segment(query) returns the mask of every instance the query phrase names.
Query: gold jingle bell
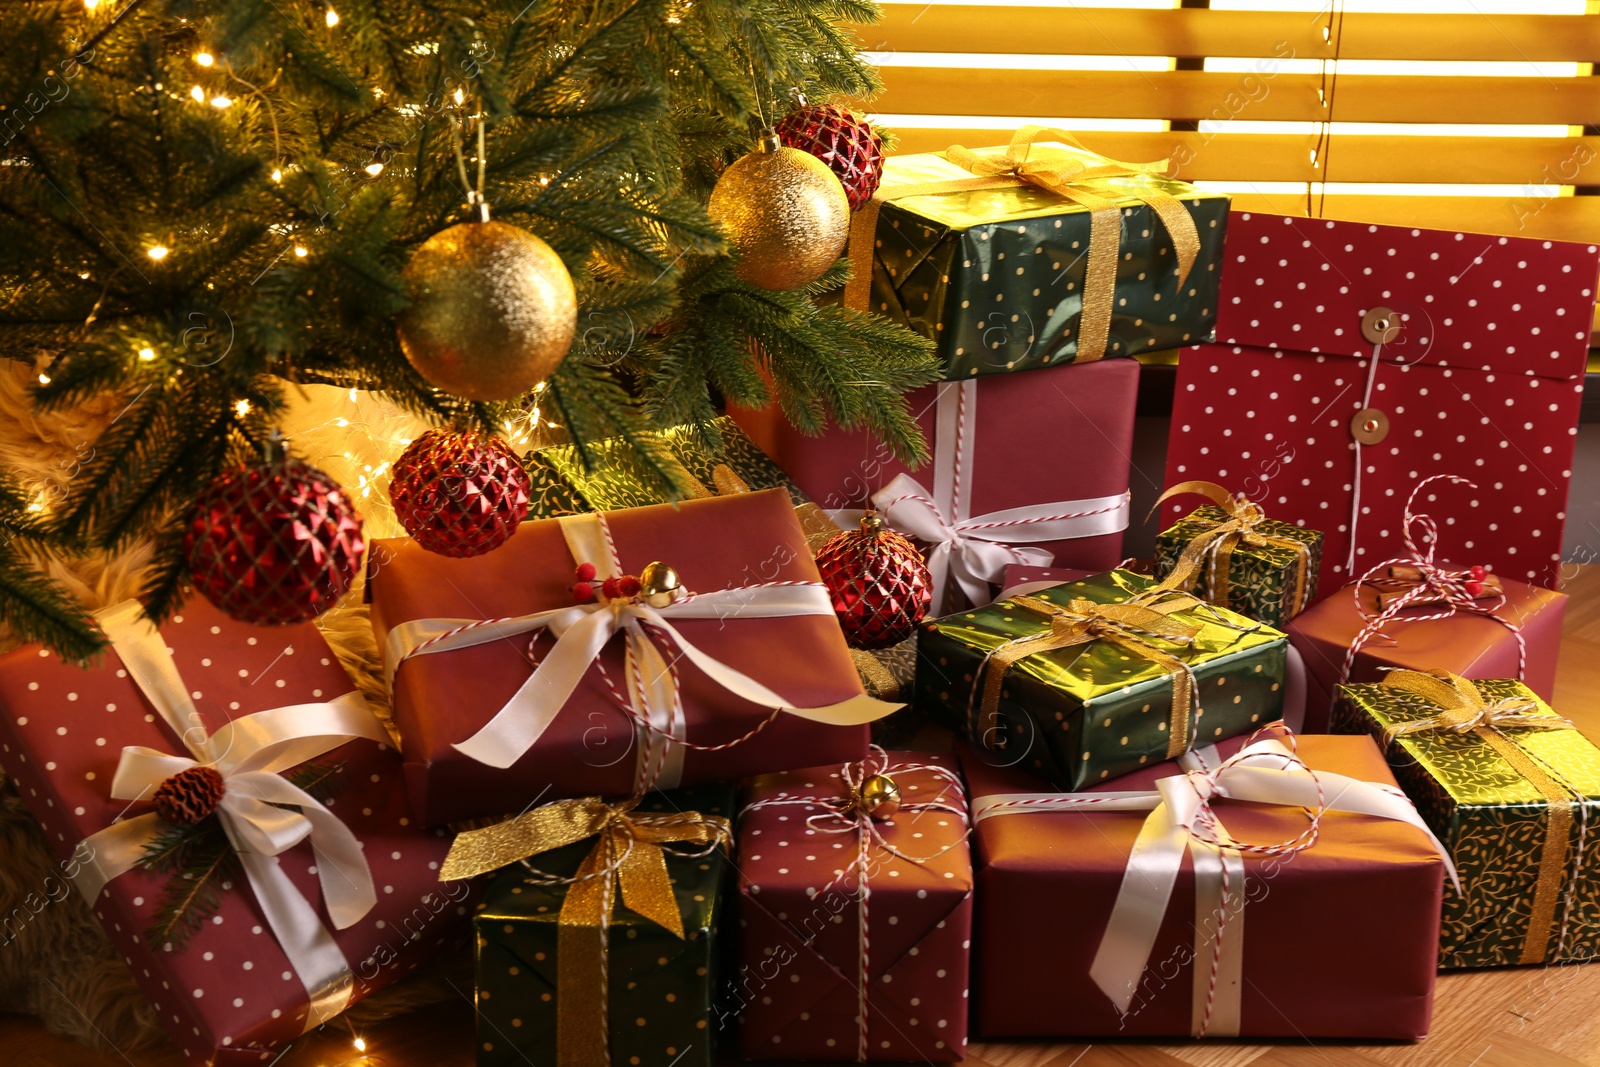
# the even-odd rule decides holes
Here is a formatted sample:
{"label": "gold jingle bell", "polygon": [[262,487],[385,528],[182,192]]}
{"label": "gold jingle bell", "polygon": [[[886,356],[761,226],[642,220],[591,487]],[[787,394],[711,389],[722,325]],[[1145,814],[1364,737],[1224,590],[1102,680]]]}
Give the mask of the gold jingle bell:
{"label": "gold jingle bell", "polygon": [[893,779],[884,774],[874,774],[866,778],[861,784],[857,793],[856,802],[857,808],[876,821],[886,821],[892,819],[899,810],[902,802],[900,791]]}
{"label": "gold jingle bell", "polygon": [[649,607],[664,608],[675,602],[683,596],[685,591],[675,570],[670,566],[660,561],[653,561],[645,566],[639,577],[642,599]]}

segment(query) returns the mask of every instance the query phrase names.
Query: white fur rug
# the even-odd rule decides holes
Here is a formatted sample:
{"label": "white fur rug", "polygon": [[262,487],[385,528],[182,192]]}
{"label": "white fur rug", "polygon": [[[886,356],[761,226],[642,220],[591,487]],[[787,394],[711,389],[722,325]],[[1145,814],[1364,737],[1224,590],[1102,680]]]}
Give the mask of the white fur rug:
{"label": "white fur rug", "polygon": [[[57,868],[37,824],[11,788],[0,789],[0,947],[0,1008],[38,1015],[48,1029],[103,1051],[146,1048],[163,1040],[155,1014],[77,893],[64,893],[54,874]],[[426,426],[378,400],[323,386],[307,386],[279,421],[295,452],[346,486],[362,511],[369,539],[399,535],[387,497],[387,468],[406,442]],[[0,360],[0,461],[22,486],[43,486],[68,475],[124,401],[110,397],[58,415],[36,416],[25,391],[38,370]],[[358,585],[339,606],[318,620],[324,636],[376,710],[388,714],[380,663]],[[137,589],[149,550],[137,545],[119,556],[50,563],[49,573],[89,611],[128,599]],[[348,1014],[358,1026],[455,996],[450,980],[471,982],[456,972],[471,961],[456,957],[353,1006]],[[0,628],[0,649],[13,647],[17,641]],[[39,901],[53,897],[60,902],[41,907]]]}

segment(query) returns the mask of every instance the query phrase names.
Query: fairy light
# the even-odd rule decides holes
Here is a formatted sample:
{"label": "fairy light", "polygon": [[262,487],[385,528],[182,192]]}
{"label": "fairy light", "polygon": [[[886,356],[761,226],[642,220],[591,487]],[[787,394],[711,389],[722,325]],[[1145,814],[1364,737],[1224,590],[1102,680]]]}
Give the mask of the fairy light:
{"label": "fairy light", "polygon": [[358,402],[358,389],[354,387],[351,387],[348,393],[348,399],[353,403]]}
{"label": "fairy light", "polygon": [[366,173],[375,178],[379,176],[384,170],[384,164],[380,161],[374,160],[364,168]]}
{"label": "fairy light", "polygon": [[45,386],[51,383],[51,378],[47,375],[41,372],[38,376],[38,381],[41,386]]}
{"label": "fairy light", "polygon": [[299,258],[305,258],[309,254],[308,249],[303,246],[295,245],[294,252],[295,256]]}
{"label": "fairy light", "polygon": [[194,61],[200,66],[208,68],[212,67],[215,61],[213,55],[208,52],[202,51],[194,55]]}
{"label": "fairy light", "polygon": [[454,101],[458,106],[463,104],[465,100],[465,94],[463,89],[457,88],[453,94]]}
{"label": "fairy light", "polygon": [[326,10],[325,19],[326,25],[330,28],[337,27],[340,21],[340,17],[336,11],[330,7]]}
{"label": "fairy light", "polygon": [[235,403],[234,408],[236,415],[241,418],[247,416],[251,410],[250,402],[246,399],[240,399]]}
{"label": "fairy light", "polygon": [[84,0],[84,5],[86,10],[92,12],[99,6],[99,0]]}
{"label": "fairy light", "polygon": [[233,103],[232,99],[224,95],[218,95],[210,99],[211,106],[220,110],[229,107]]}
{"label": "fairy light", "polygon": [[164,260],[169,253],[169,249],[165,246],[161,245],[156,245],[147,250],[147,256],[151,259],[158,262]]}
{"label": "fairy light", "polygon": [[157,357],[155,352],[151,347],[146,347],[139,350],[138,355],[139,360],[147,362],[152,361]]}
{"label": "fairy light", "polygon": [[204,103],[206,99],[205,92],[200,86],[196,85],[191,88],[190,93],[191,97],[197,102]]}
{"label": "fairy light", "polygon": [[354,1039],[353,1045],[358,1052],[365,1052],[367,1048],[365,1040],[359,1036]]}
{"label": "fairy light", "polygon": [[83,280],[87,280],[91,277],[90,272],[80,272],[78,276]]}
{"label": "fairy light", "polygon": [[270,177],[273,182],[281,182],[282,178],[282,170],[275,168],[271,173]]}

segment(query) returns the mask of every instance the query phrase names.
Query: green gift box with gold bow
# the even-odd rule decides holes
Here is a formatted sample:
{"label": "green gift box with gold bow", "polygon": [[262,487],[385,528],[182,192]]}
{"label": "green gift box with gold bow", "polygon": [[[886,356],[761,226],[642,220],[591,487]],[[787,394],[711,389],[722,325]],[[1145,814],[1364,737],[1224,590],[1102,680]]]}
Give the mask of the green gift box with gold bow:
{"label": "green gift box with gold bow", "polygon": [[932,718],[967,734],[991,762],[1028,768],[1072,792],[1221,739],[1247,733],[1280,717],[1288,641],[1283,633],[1133,573],[1119,569],[922,624],[914,706]]}
{"label": "green gift box with gold bow", "polygon": [[611,1067],[647,1063],[708,1067],[713,1063],[712,1003],[716,990],[717,927],[723,906],[733,786],[722,785],[651,793],[634,805],[588,798],[546,804],[512,820],[458,836],[444,870],[459,875],[495,870],[476,918],[477,1062],[482,1067]]}
{"label": "green gift box with gold bow", "polygon": [[1600,750],[1521,682],[1513,680],[1467,680],[1446,671],[1425,672],[1397,669],[1387,674],[1381,684],[1341,685],[1334,711],[1334,732],[1372,734],[1382,745],[1396,779],[1453,857],[1461,885],[1460,892],[1445,884],[1439,965],[1459,968],[1590,960],[1600,953],[1600,866],[1593,860],[1595,824],[1600,814]]}
{"label": "green gift box with gold bow", "polygon": [[1165,176],[1169,162],[1127,163],[1097,155],[1063,130],[1025,127],[1004,147],[889,157],[877,196],[853,217],[850,250],[855,277],[844,293],[847,306],[879,312],[935,341],[949,380],[1151,352],[1212,340],[1230,199]]}
{"label": "green gift box with gold bow", "polygon": [[1157,536],[1155,552],[1155,574],[1160,580],[1180,571],[1179,585],[1209,603],[1225,606],[1247,617],[1280,628],[1312,602],[1316,591],[1323,539],[1322,532],[1267,518],[1261,506],[1216,484],[1203,481],[1186,481],[1170,488],[1157,500],[1158,505],[1175,496],[1198,493],[1216,503],[1200,507]]}

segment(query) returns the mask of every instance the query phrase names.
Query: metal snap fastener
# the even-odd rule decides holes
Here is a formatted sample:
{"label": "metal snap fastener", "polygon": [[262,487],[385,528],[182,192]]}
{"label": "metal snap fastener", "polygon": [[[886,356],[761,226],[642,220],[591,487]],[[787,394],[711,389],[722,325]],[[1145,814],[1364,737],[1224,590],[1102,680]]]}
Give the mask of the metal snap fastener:
{"label": "metal snap fastener", "polygon": [[1376,445],[1385,439],[1390,429],[1389,417],[1382,410],[1375,408],[1364,408],[1356,413],[1350,424],[1350,429],[1353,439],[1364,445]]}
{"label": "metal snap fastener", "polygon": [[1387,308],[1379,306],[1367,312],[1362,321],[1362,332],[1367,341],[1377,344],[1385,344],[1393,342],[1398,336],[1401,328],[1401,320],[1399,314]]}

